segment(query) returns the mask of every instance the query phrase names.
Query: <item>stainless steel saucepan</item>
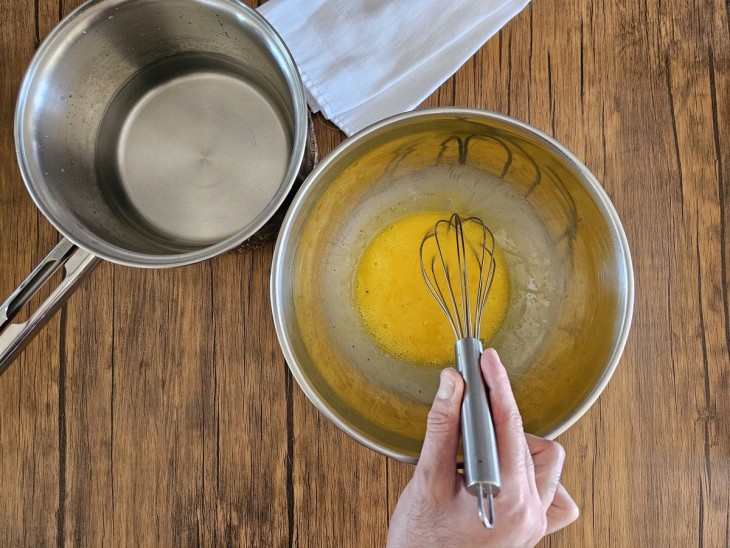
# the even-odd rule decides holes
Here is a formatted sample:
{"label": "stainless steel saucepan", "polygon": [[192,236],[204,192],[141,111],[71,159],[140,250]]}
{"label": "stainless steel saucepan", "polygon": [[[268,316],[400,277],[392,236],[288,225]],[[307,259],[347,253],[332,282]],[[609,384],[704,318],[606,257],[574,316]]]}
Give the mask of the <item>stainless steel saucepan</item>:
{"label": "stainless steel saucepan", "polygon": [[[18,159],[23,179],[34,202],[64,238],[0,308],[0,374],[37,331],[101,259],[136,267],[175,267],[201,261],[239,246],[266,223],[289,195],[306,154],[308,121],[304,92],[297,69],[282,40],[261,16],[236,0],[90,0],[65,18],[41,45],[24,78],[17,103],[15,134]],[[65,268],[65,277],[25,323],[12,324],[13,316],[60,267]]]}

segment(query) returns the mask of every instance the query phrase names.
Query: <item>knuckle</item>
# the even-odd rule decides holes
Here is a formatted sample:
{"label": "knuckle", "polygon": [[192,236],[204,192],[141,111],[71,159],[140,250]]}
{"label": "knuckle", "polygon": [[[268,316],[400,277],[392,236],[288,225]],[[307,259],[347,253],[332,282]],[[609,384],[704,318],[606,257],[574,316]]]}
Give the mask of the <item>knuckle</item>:
{"label": "knuckle", "polygon": [[569,517],[569,523],[573,523],[574,522],[580,517],[580,513],[579,509],[576,507],[570,512]]}
{"label": "knuckle", "polygon": [[562,463],[565,458],[565,450],[563,446],[559,443],[554,441],[549,441],[546,447],[546,451],[551,458],[551,460]]}
{"label": "knuckle", "polygon": [[521,415],[517,409],[510,409],[505,416],[505,421],[512,430],[519,432],[523,432],[523,420]]}
{"label": "knuckle", "polygon": [[530,506],[531,501],[529,495],[521,490],[514,496],[514,508],[516,509],[518,517],[522,517],[524,513],[527,514],[527,510]]}
{"label": "knuckle", "polygon": [[429,412],[427,418],[427,428],[430,432],[437,433],[450,432],[453,428],[453,414],[447,410],[436,408],[432,408]]}
{"label": "knuckle", "polygon": [[568,515],[569,523],[571,523],[577,520],[580,516],[580,511],[578,507],[575,503],[573,503],[567,513]]}
{"label": "knuckle", "polygon": [[499,386],[503,390],[511,390],[511,386],[508,374],[503,367],[498,368],[492,373],[495,384]]}

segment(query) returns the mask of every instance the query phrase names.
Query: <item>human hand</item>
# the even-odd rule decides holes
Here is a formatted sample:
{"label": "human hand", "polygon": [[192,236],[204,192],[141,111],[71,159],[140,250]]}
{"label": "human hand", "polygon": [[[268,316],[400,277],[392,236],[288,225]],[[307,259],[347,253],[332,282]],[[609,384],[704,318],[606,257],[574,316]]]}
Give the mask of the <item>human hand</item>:
{"label": "human hand", "polygon": [[495,350],[488,349],[483,352],[480,363],[489,391],[501,472],[501,492],[494,498],[495,526],[491,531],[485,528],[478,516],[476,498],[467,491],[463,474],[457,472],[456,461],[460,435],[460,411],[464,388],[463,378],[456,370],[449,368],[442,371],[439,388],[428,418],[427,430],[420,458],[412,478],[401,495],[391,519],[388,540],[389,548],[464,546],[503,546],[511,548],[535,545],[542,537],[565,527],[577,519],[580,510],[560,482],[565,453],[558,443],[526,434],[523,429],[522,420],[513,395],[507,374]]}

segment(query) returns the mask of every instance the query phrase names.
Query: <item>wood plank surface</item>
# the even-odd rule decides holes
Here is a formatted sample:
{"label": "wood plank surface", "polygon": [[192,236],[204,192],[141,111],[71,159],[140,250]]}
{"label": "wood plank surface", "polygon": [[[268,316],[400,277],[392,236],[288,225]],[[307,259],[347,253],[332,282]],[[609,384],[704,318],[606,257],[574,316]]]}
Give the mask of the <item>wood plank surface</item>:
{"label": "wood plank surface", "polygon": [[[389,517],[413,468],[360,447],[317,412],[290,375],[278,346],[269,307],[269,277],[273,245],[178,269],[150,271],[102,263],[0,379],[0,546],[383,546]],[[728,297],[730,158],[730,9],[724,0],[635,0],[610,3],[596,0],[535,0],[427,100],[423,106],[456,105],[496,110],[526,121],[558,139],[583,160],[603,184],[622,219],[632,251],[637,285],[634,323],[623,358],[607,389],[585,416],[559,439],[567,451],[563,480],[583,512],[577,523],[543,541],[543,546],[730,546],[730,301]],[[21,77],[40,41],[78,0],[11,0],[0,4],[0,299],[9,294],[60,238],[33,204],[23,186],[13,148],[13,112]],[[321,157],[345,138],[325,119],[314,118]]]}

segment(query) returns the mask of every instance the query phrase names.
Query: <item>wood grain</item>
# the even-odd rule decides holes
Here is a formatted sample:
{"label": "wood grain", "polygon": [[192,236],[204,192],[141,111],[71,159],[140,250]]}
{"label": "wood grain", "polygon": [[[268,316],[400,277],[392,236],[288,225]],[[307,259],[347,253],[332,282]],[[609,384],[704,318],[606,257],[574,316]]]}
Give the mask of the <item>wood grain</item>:
{"label": "wood grain", "polygon": [[[292,379],[277,345],[269,307],[268,286],[272,245],[175,270],[145,271],[103,263],[0,379],[0,546],[226,545],[231,546],[383,546],[389,517],[413,469],[361,447],[321,416]],[[510,114],[556,137],[586,163],[603,184],[621,216],[632,250],[637,287],[634,323],[624,356],[608,388],[585,416],[559,439],[568,451],[563,480],[583,511],[576,524],[543,540],[543,546],[730,546],[730,301],[728,297],[730,195],[730,10],[723,0],[637,0],[615,3],[593,0],[533,1],[423,104],[479,107]],[[78,0],[14,0],[0,5],[0,295],[8,295],[59,237],[33,205],[22,184],[13,149],[13,110],[23,72],[40,41]],[[332,150],[345,136],[318,116],[314,123],[322,157]]]}

